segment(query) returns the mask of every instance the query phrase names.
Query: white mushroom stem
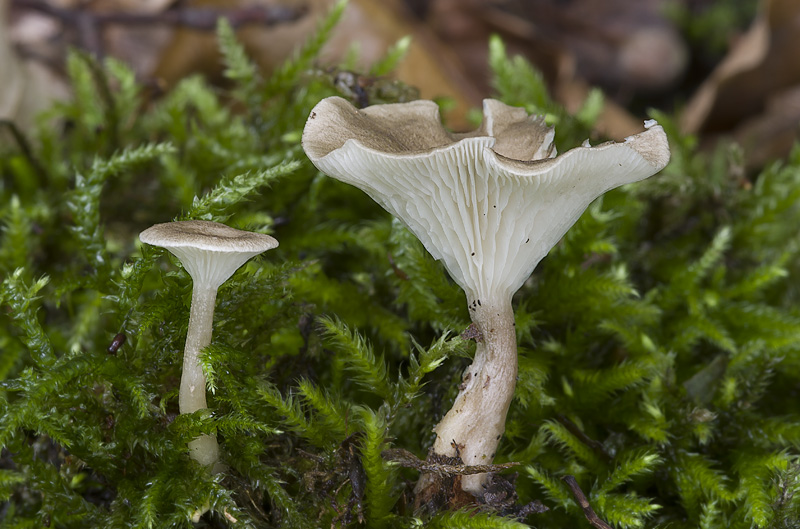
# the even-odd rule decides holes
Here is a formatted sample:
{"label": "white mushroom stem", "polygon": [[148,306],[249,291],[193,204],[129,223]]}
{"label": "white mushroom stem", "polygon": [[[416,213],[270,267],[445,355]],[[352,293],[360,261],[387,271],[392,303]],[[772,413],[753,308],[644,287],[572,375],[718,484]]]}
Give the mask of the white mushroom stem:
{"label": "white mushroom stem", "polygon": [[[217,290],[234,272],[253,256],[278,246],[278,241],[268,235],[243,231],[210,221],[194,220],[157,224],[140,233],[140,240],[145,243],[166,248],[180,260],[193,282],[193,293],[186,341],[179,399],[180,414],[192,413],[208,407],[205,392],[206,379],[199,361],[200,352],[210,344],[211,340]],[[216,437],[209,435],[202,435],[189,443],[190,457],[216,471],[212,465],[218,461],[219,449]]]}
{"label": "white mushroom stem", "polygon": [[[192,413],[199,410],[207,408],[206,391],[206,378],[199,360],[200,352],[211,343],[213,320],[217,288],[194,282],[189,322],[185,346],[179,400],[180,414]],[[209,466],[216,462],[219,456],[219,449],[216,437],[204,434],[189,443],[190,457],[204,465]]]}
{"label": "white mushroom stem", "polygon": [[[433,430],[438,434],[432,449],[437,454],[451,457],[460,456],[465,465],[482,465],[491,464],[501,438],[504,432],[506,416],[513,397],[517,374],[517,350],[513,309],[510,297],[468,300],[472,320],[482,336],[478,340],[474,361],[464,373],[460,390],[451,409]],[[476,474],[462,477],[462,489],[477,495],[481,493],[487,474]]]}

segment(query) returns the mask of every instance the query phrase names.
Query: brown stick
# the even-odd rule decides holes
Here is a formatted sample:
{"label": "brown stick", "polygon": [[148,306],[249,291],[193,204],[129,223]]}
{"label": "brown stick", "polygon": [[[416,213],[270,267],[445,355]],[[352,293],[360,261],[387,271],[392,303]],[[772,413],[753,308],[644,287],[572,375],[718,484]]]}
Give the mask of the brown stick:
{"label": "brown stick", "polygon": [[294,21],[302,17],[308,10],[304,7],[296,9],[279,6],[249,6],[231,9],[193,8],[187,7],[167,9],[157,13],[104,12],[93,12],[84,8],[71,9],[54,6],[43,0],[10,0],[13,8],[34,10],[58,19],[63,23],[78,28],[82,47],[99,58],[103,56],[101,33],[104,26],[112,24],[131,26],[172,25],[202,31],[210,31],[215,29],[219,18],[226,18],[234,29],[247,25],[259,25],[267,27]]}
{"label": "brown stick", "polygon": [[11,5],[16,8],[36,10],[67,22],[73,22],[82,17],[88,16],[96,24],[102,25],[108,24],[143,25],[165,24],[186,27],[199,30],[214,30],[220,17],[226,18],[234,28],[252,24],[271,26],[296,20],[306,13],[306,8],[295,9],[279,6],[249,6],[232,9],[190,8],[174,8],[151,14],[120,12],[94,13],[81,9],[69,9],[56,7],[42,0],[12,0]]}
{"label": "brown stick", "polygon": [[34,170],[40,178],[44,178],[46,176],[46,172],[44,168],[34,155],[33,150],[25,135],[17,126],[13,121],[6,119],[0,119],[0,127],[5,127],[14,139],[24,158],[30,163]]}
{"label": "brown stick", "polygon": [[599,516],[595,513],[585,495],[579,486],[574,476],[567,475],[561,478],[569,486],[574,497],[583,510],[586,518],[593,527],[600,529],[612,529],[614,528],[598,517]]}
{"label": "brown stick", "polygon": [[490,472],[495,472],[521,465],[517,462],[512,462],[500,464],[484,465],[453,465],[434,463],[422,460],[409,451],[404,449],[389,449],[382,452],[381,456],[388,461],[392,461],[397,463],[404,467],[414,468],[422,472],[433,473],[441,476],[446,475],[467,475],[480,474]]}

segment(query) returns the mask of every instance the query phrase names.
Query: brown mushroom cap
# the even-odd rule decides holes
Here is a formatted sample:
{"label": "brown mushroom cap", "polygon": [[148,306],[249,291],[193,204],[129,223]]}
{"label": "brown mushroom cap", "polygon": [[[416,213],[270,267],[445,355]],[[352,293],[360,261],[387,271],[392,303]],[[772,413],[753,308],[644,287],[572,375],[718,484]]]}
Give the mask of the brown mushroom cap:
{"label": "brown mushroom cap", "polygon": [[217,288],[251,257],[278,246],[278,241],[269,235],[240,230],[215,222],[198,220],[172,222],[154,225],[140,233],[140,240],[145,243],[165,248],[177,257],[196,283],[210,287]]}

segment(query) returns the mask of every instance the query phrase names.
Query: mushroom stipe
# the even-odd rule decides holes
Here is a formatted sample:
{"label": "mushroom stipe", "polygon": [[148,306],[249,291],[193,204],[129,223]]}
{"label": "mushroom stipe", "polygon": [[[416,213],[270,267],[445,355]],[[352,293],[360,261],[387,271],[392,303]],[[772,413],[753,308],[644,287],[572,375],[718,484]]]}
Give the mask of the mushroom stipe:
{"label": "mushroom stipe", "polygon": [[[193,289],[189,322],[185,346],[179,400],[180,414],[190,413],[207,408],[206,393],[206,379],[199,361],[199,353],[211,343],[213,320],[217,291],[220,285],[248,260],[254,256],[278,246],[278,241],[267,235],[239,230],[211,221],[179,221],[155,225],[140,233],[140,240],[145,243],[165,248],[178,258],[193,280]],[[190,456],[201,464],[213,468],[219,458],[219,447],[215,436],[203,435],[189,443]]]}

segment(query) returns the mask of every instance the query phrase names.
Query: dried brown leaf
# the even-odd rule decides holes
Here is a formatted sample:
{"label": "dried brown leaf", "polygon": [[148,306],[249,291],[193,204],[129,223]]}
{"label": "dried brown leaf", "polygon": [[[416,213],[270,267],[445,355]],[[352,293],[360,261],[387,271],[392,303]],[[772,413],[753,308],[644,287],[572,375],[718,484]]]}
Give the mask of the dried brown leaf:
{"label": "dried brown leaf", "polygon": [[7,0],[0,0],[0,77],[3,81],[3,87],[0,91],[0,119],[7,120],[15,123],[19,130],[24,132],[31,129],[38,113],[50,106],[53,100],[66,98],[68,91],[64,83],[43,65],[31,60],[25,60],[18,55],[9,37],[10,33],[7,28]]}
{"label": "dried brown leaf", "polygon": [[795,85],[800,84],[800,64],[797,60],[797,51],[800,47],[800,3],[793,0],[765,0],[762,13],[692,98],[681,116],[681,124],[684,131],[690,133],[709,133],[729,131],[745,120],[766,111],[769,100]]}

